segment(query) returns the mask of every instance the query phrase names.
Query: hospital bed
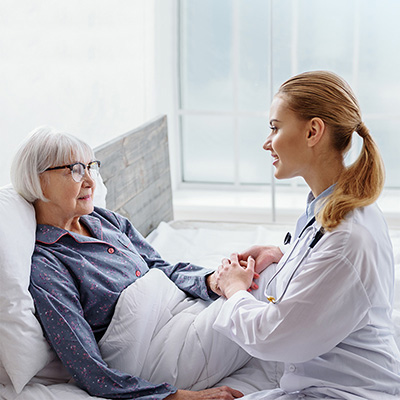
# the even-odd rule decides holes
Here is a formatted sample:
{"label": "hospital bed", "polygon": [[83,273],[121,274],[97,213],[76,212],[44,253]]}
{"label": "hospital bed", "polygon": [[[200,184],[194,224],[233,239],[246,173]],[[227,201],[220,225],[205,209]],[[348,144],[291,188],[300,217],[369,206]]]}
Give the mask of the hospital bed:
{"label": "hospital bed", "polygon": [[[161,254],[163,258],[171,262],[188,261],[209,267],[216,267],[224,256],[256,244],[280,244],[287,231],[293,228],[281,225],[263,225],[219,222],[173,221],[173,212],[168,150],[167,121],[166,116],[161,116],[95,149],[96,156],[102,163],[101,171],[102,180],[98,182],[95,203],[113,210],[127,217]],[[44,339],[41,328],[34,315],[33,303],[28,291],[30,264],[30,258],[33,250],[35,234],[35,220],[33,207],[15,193],[11,185],[0,189],[0,388],[0,400],[79,400],[95,398],[78,388]],[[241,369],[219,383],[228,385],[246,393],[278,386],[282,367],[279,363],[258,364],[257,360],[252,360]],[[392,230],[390,234],[393,242],[396,268],[396,295],[393,315],[397,343],[400,347],[400,231]]]}

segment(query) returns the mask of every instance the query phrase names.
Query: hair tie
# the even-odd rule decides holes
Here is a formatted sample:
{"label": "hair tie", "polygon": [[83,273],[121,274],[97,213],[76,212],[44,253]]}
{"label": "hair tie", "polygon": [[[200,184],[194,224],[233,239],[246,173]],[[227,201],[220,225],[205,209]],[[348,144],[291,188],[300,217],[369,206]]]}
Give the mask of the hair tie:
{"label": "hair tie", "polygon": [[363,122],[361,122],[356,126],[355,130],[361,138],[365,138],[368,134],[369,133],[368,129]]}

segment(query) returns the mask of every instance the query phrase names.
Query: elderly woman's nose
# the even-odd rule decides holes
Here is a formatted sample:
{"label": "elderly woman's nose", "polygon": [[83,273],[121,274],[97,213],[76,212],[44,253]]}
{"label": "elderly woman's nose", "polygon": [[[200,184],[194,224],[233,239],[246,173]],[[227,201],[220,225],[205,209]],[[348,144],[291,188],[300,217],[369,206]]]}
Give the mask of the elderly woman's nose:
{"label": "elderly woman's nose", "polygon": [[85,169],[85,173],[82,179],[83,182],[88,185],[93,186],[95,184],[95,180],[91,175],[88,169]]}

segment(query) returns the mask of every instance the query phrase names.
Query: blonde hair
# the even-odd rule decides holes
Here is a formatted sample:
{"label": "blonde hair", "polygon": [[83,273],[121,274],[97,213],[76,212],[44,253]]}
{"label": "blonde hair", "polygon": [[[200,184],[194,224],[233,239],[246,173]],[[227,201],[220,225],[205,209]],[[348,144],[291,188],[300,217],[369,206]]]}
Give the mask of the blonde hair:
{"label": "blonde hair", "polygon": [[378,149],[368,129],[362,121],[360,108],[357,100],[349,85],[340,77],[332,72],[324,71],[313,71],[300,74],[291,78],[281,85],[277,95],[284,96],[290,109],[296,113],[301,119],[307,120],[317,117],[321,118],[330,129],[333,148],[344,155],[350,147],[353,132],[357,132],[363,140],[362,148],[358,159],[341,173],[333,192],[326,200],[321,210],[317,215],[317,219],[326,230],[332,230],[344,219],[347,214],[356,208],[366,206],[373,203],[379,196],[383,188],[384,180],[384,166]]}
{"label": "blonde hair", "polygon": [[48,168],[55,166],[59,166],[71,163],[73,157],[77,159],[93,159],[94,155],[90,146],[86,143],[74,136],[57,130],[48,126],[42,126],[31,132],[26,140],[22,143],[13,160],[11,168],[11,180],[14,187],[17,192],[28,201],[32,203],[39,198],[44,201],[48,201],[43,194],[40,181],[40,175]]}

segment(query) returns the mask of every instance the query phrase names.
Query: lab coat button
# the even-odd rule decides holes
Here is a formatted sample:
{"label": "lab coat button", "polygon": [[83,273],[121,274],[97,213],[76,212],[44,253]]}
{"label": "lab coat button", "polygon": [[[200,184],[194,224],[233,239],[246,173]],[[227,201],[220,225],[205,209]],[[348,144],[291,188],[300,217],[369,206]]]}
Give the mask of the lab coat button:
{"label": "lab coat button", "polygon": [[296,366],[292,364],[291,364],[288,369],[289,369],[289,372],[295,372],[296,370]]}
{"label": "lab coat button", "polygon": [[141,273],[138,269],[136,272],[136,276],[138,277],[142,274]]}
{"label": "lab coat button", "polygon": [[109,249],[107,250],[109,254],[113,254],[115,250],[113,249],[115,248],[109,247],[111,248],[107,248]]}

